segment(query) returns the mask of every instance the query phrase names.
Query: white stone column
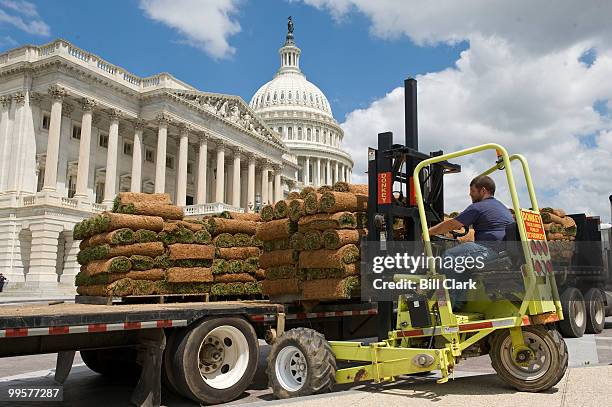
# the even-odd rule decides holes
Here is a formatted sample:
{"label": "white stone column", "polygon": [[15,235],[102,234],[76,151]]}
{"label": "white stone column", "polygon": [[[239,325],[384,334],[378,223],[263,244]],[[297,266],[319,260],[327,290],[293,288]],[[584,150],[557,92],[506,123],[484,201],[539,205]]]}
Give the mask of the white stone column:
{"label": "white stone column", "polygon": [[120,112],[116,110],[112,110],[109,115],[110,119],[109,135],[107,153],[105,180],[104,198],[103,203],[106,205],[111,205],[116,195],[116,186],[117,172],[118,132]]}
{"label": "white stone column", "polygon": [[180,126],[179,144],[178,165],[176,195],[176,206],[186,206],[187,181],[188,148],[188,142],[189,128],[184,125]]}
{"label": "white stone column", "polygon": [[350,167],[348,170],[348,182],[350,183],[352,179],[352,170]]}
{"label": "white stone column", "polygon": [[216,150],[217,154],[216,163],[216,185],[215,202],[224,202],[225,172],[225,148],[224,144],[218,140]]}
{"label": "white stone column", "polygon": [[247,180],[248,178],[247,191],[247,208],[252,204],[250,211],[253,211],[255,207],[255,171],[256,159],[253,154],[249,154]]}
{"label": "white stone column", "polygon": [[326,183],[327,185],[331,185],[332,184],[331,167],[331,160],[329,159],[327,159],[326,164]]}
{"label": "white stone column", "polygon": [[274,183],[272,171],[270,170],[268,173],[268,201],[271,205],[275,203],[274,198]]}
{"label": "white stone column", "polygon": [[7,192],[13,193],[13,197],[17,195],[21,192],[28,194],[36,193],[36,141],[32,108],[30,101],[31,92],[26,89],[30,87],[31,77],[26,75],[23,86],[27,88],[12,95],[13,104],[12,111],[12,129],[7,133],[10,137],[9,142],[10,151],[9,153],[10,161],[8,171],[8,177]]}
{"label": "white stone column", "polygon": [[304,176],[304,184],[305,186],[310,185],[311,180],[310,179],[310,159],[307,155],[307,157],[305,157]]}
{"label": "white stone column", "polygon": [[59,157],[60,139],[62,115],[62,103],[63,99],[67,94],[66,90],[60,87],[54,86],[49,89],[52,100],[51,114],[48,135],[46,155],[45,166],[43,191],[55,192],[57,187],[58,157]]}
{"label": "white stone column", "polygon": [[269,200],[269,195],[268,197],[269,189],[268,175],[269,171],[269,164],[264,162],[262,170],[261,185],[261,199],[262,205],[264,205],[268,204]]}
{"label": "white stone column", "polygon": [[9,95],[0,97],[1,110],[0,117],[0,193],[5,191],[6,189],[8,178],[7,174],[11,163],[10,144],[10,139],[9,135],[11,131],[11,123],[10,114],[12,99]]}
{"label": "white stone column", "polygon": [[282,169],[279,165],[274,168],[275,173],[274,174],[274,202],[278,202],[283,199],[283,192],[281,182],[281,175]]}
{"label": "white stone column", "polygon": [[169,117],[162,113],[157,116],[158,124],[159,122],[157,144],[156,161],[155,184],[155,193],[161,193],[165,192],[166,157],[167,143],[167,135],[168,125],[170,121]]}
{"label": "white stone column", "polygon": [[232,194],[232,205],[235,207],[240,207],[241,197],[241,155],[241,150],[236,147],[233,151],[233,171]]}
{"label": "white stone column", "polygon": [[335,167],[333,181],[335,183],[339,181],[339,176],[338,172],[339,170],[338,161],[335,161]]}
{"label": "white stone column", "polygon": [[198,170],[197,183],[197,191],[196,204],[202,204],[206,203],[207,197],[207,165],[208,167],[207,158],[208,153],[207,140],[207,136],[203,134],[199,136]]}
{"label": "white stone column", "polygon": [[321,183],[321,160],[320,158],[316,158],[315,167],[315,176],[314,183],[315,187],[319,187]]}
{"label": "white stone column", "polygon": [[59,225],[43,221],[44,222],[30,224],[29,228],[32,234],[30,262],[29,271],[26,277],[26,282],[25,286],[28,288],[43,288],[52,289],[57,287],[57,259],[60,234],[63,230],[63,225]]}
{"label": "white stone column", "polygon": [[79,158],[77,170],[77,180],[76,185],[75,198],[87,199],[88,195],[87,190],[89,174],[90,149],[91,141],[92,113],[93,108],[96,106],[96,102],[91,99],[85,99],[82,104],[83,114],[81,124],[81,137],[79,145]]}
{"label": "white stone column", "polygon": [[344,172],[344,165],[342,164],[340,164],[340,167],[339,180],[343,182],[345,181]]}
{"label": "white stone column", "polygon": [[138,119],[135,124],[134,133],[133,149],[131,173],[131,184],[130,188],[131,192],[141,192],[142,176],[142,156],[143,134],[143,130],[146,123],[142,120]]}

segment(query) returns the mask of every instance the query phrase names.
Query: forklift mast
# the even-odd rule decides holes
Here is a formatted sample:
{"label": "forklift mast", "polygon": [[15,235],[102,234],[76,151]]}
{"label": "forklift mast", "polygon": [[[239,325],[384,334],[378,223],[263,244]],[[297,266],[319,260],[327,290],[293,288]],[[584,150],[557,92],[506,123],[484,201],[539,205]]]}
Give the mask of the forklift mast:
{"label": "forklift mast", "polygon": [[[420,219],[417,207],[413,182],[419,182],[422,190],[427,220],[431,225],[441,222],[444,216],[443,174],[460,172],[461,167],[444,161],[431,166],[421,173],[422,177],[418,180],[411,179],[413,172],[418,163],[432,157],[442,155],[442,151],[431,152],[427,154],[418,151],[417,90],[417,81],[412,78],[404,80],[405,124],[405,145],[393,144],[393,132],[378,133],[378,148],[368,148],[368,241],[381,241],[381,250],[385,249],[384,242],[394,240],[394,224],[396,219],[403,219],[403,231],[400,240],[407,241],[421,240],[420,229]],[[378,338],[385,338],[393,325],[393,302],[378,301]]]}

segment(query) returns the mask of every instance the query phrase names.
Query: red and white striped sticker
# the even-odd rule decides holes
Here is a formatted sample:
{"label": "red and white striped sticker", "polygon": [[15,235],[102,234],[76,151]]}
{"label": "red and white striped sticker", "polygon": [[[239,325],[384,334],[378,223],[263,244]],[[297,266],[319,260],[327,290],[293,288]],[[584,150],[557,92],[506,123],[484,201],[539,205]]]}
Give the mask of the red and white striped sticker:
{"label": "red and white striped sticker", "polygon": [[85,333],[104,332],[140,329],[181,327],[187,325],[187,320],[155,320],[153,321],[131,322],[104,324],[95,324],[68,326],[56,326],[37,328],[9,328],[0,330],[0,338],[24,337],[29,336],[40,336]]}
{"label": "red and white striped sticker", "polygon": [[[328,312],[306,313],[287,314],[285,317],[286,320],[313,319],[318,318],[341,317],[353,316],[370,315],[377,315],[377,308],[372,308],[367,310],[358,310],[340,311]],[[270,322],[276,320],[276,315],[253,315],[249,317],[253,322]]]}

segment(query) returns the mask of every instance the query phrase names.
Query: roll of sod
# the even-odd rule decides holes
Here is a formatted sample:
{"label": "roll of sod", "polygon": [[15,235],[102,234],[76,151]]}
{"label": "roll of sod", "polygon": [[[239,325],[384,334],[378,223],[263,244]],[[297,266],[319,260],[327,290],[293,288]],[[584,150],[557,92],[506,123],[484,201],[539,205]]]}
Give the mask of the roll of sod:
{"label": "roll of sod", "polygon": [[179,243],[168,246],[169,252],[169,260],[198,259],[213,259],[215,252],[215,247],[211,245],[187,244],[181,244]]}
{"label": "roll of sod", "polygon": [[259,259],[259,266],[265,269],[271,267],[285,265],[289,265],[296,264],[299,259],[299,252],[292,249],[285,250],[281,250],[263,253]]}
{"label": "roll of sod", "polygon": [[333,213],[345,211],[354,212],[363,212],[367,211],[367,207],[368,195],[356,194],[348,192],[325,192],[321,197],[319,201],[319,208],[321,212]]}
{"label": "roll of sod", "polygon": [[170,283],[185,283],[198,282],[202,283],[209,282],[213,282],[213,274],[211,269],[209,268],[194,267],[190,268],[176,267],[171,267],[166,271],[167,281]]}
{"label": "roll of sod", "polygon": [[289,219],[277,219],[279,220],[268,221],[270,222],[261,223],[257,229],[256,236],[259,240],[260,239],[265,242],[265,241],[281,239],[289,239],[290,235],[296,231],[297,231],[297,225],[293,222],[289,221]]}
{"label": "roll of sod", "polygon": [[234,247],[236,246],[234,237],[232,234],[226,233],[221,233],[213,238],[213,244],[218,247],[227,248]]}
{"label": "roll of sod", "polygon": [[123,273],[128,272],[131,268],[131,262],[127,257],[121,256],[113,258],[104,260],[94,260],[83,266],[81,266],[81,271],[90,276],[97,274],[106,273]]}
{"label": "roll of sod", "polygon": [[311,251],[302,251],[299,255],[299,264],[300,268],[343,268],[345,264],[357,262],[360,258],[359,248],[353,244],[349,244],[335,250],[322,249]]}
{"label": "roll of sod", "polygon": [[183,216],[184,216],[183,209],[177,206],[169,204],[164,204],[145,202],[134,202],[136,203],[122,204],[118,205],[117,213],[131,214],[136,215],[158,216],[168,220],[182,220]]}
{"label": "roll of sod", "polygon": [[323,300],[346,299],[350,298],[353,291],[359,289],[360,279],[356,276],[352,276],[342,279],[328,279],[310,280],[302,282],[302,291],[303,299],[308,300]]}
{"label": "roll of sod", "polygon": [[274,207],[271,205],[264,205],[260,211],[260,214],[262,221],[266,222],[274,219]]}
{"label": "roll of sod", "polygon": [[352,244],[359,245],[362,238],[367,235],[367,230],[363,229],[343,229],[345,230],[328,229],[323,232],[322,238],[323,242],[323,246],[327,249],[332,250],[337,249],[348,244]]}
{"label": "roll of sod", "polygon": [[274,217],[275,219],[279,219],[286,218],[288,215],[288,201],[284,200],[280,200],[274,204]]}

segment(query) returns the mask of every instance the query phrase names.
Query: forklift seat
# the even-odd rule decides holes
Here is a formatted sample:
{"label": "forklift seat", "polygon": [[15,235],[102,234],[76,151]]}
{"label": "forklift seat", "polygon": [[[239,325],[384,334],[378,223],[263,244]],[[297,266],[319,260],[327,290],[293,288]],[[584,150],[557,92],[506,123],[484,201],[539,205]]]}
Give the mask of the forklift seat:
{"label": "forklift seat", "polygon": [[491,261],[486,263],[484,267],[474,274],[504,271],[520,271],[520,267],[524,262],[520,239],[517,237],[519,236],[517,223],[513,222],[506,227],[504,238],[500,244],[498,256]]}

